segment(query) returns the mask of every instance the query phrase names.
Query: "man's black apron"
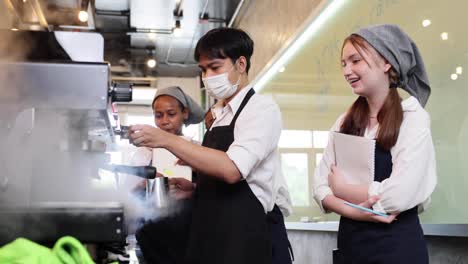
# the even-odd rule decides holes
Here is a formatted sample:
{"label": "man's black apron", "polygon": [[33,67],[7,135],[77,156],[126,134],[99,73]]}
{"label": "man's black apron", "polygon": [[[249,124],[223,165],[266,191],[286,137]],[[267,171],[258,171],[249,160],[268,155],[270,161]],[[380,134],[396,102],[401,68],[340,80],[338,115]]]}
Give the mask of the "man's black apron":
{"label": "man's black apron", "polygon": [[[145,258],[148,263],[221,264],[287,264],[292,262],[289,253],[290,246],[287,236],[282,213],[276,205],[273,210],[266,215],[262,205],[254,194],[245,180],[239,182],[235,184],[229,184],[206,175],[199,173],[197,181],[197,188],[187,209],[181,214],[160,220],[156,223],[152,223],[145,226],[137,233],[137,238]],[[251,89],[243,100],[230,125],[218,127],[206,132],[203,142],[203,146],[226,151],[234,140],[234,126],[239,115],[255,91]]]}
{"label": "man's black apron", "polygon": [[[187,253],[187,263],[194,264],[240,264],[272,264],[272,239],[270,233],[270,225],[263,207],[244,179],[232,185],[213,177],[199,173],[197,189],[195,194],[190,236]],[[223,151],[227,151],[234,140],[234,129],[236,121],[243,109],[255,92],[252,88],[244,98],[230,125],[215,127],[206,132],[203,142],[203,146]]]}

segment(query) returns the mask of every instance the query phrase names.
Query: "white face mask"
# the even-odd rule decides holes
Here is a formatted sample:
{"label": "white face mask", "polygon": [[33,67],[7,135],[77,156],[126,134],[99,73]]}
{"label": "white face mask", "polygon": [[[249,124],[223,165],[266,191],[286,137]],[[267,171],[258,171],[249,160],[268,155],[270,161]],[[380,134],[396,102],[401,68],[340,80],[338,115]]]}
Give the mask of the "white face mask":
{"label": "white face mask", "polygon": [[235,67],[233,66],[230,70],[224,73],[202,79],[203,82],[208,94],[212,97],[219,99],[225,99],[230,97],[236,92],[240,82],[240,75],[236,84],[231,84],[228,77],[230,71]]}

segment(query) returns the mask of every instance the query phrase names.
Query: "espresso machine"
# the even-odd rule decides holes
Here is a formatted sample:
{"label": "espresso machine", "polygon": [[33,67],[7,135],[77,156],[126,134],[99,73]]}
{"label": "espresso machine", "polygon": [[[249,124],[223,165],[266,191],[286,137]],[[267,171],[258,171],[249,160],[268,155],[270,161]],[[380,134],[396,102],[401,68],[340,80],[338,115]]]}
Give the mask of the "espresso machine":
{"label": "espresso machine", "polygon": [[[31,56],[14,56],[14,59],[0,57],[0,246],[22,236],[42,244],[51,244],[61,237],[67,235],[73,236],[84,243],[97,244],[124,244],[127,236],[126,215],[124,202],[118,189],[103,185],[99,170],[109,164],[109,155],[105,152],[116,143],[116,135],[123,133],[115,119],[117,115],[113,112],[112,104],[118,102],[127,102],[132,100],[132,85],[112,82],[109,63],[100,62],[81,62],[71,60],[56,42],[51,41],[52,32],[5,32],[10,40],[15,33],[15,39],[34,43],[40,50],[29,50]],[[155,177],[155,169],[153,175],[147,174],[141,177]]]}
{"label": "espresso machine", "polygon": [[114,97],[131,99],[131,86],[126,91],[114,90],[110,80],[109,65],[104,63],[49,62],[0,62],[0,71],[5,78],[2,82],[0,90],[0,145],[0,245],[20,236],[40,242],[52,242],[64,235],[71,235],[83,242],[104,243],[125,241],[124,210],[114,192],[97,187],[92,183],[99,180],[99,168],[108,162],[106,147],[115,141],[114,128],[111,123],[112,114],[108,111]]}

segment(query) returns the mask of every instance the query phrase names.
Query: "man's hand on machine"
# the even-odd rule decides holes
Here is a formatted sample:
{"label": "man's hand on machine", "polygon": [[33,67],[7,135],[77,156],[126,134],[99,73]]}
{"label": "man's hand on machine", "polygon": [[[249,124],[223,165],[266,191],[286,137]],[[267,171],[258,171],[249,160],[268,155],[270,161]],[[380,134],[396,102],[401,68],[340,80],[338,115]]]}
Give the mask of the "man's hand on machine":
{"label": "man's hand on machine", "polygon": [[134,145],[138,147],[148,147],[153,148],[162,147],[165,140],[168,136],[173,135],[160,129],[149,125],[132,125],[129,129],[129,136],[130,142]]}
{"label": "man's hand on machine", "polygon": [[188,180],[184,178],[169,178],[169,194],[177,200],[186,199],[191,197],[197,185]]}

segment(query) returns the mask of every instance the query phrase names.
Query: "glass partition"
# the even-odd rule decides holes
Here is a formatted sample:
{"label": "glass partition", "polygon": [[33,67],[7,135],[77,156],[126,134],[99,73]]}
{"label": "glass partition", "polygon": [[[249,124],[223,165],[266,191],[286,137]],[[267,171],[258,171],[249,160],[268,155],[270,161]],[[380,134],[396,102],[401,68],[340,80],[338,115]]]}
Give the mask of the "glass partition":
{"label": "glass partition", "polygon": [[[336,221],[338,216],[321,214],[313,199],[311,186],[314,170],[323,150],[326,134],[339,115],[343,113],[356,98],[342,76],[340,64],[340,53],[343,39],[359,27],[373,24],[390,23],[397,24],[411,36],[419,47],[425,61],[432,89],[432,93],[426,108],[431,115],[433,139],[436,147],[438,178],[439,183],[432,197],[432,207],[421,215],[423,223],[468,223],[468,207],[464,205],[468,198],[468,105],[468,34],[466,10],[468,10],[468,1],[441,1],[363,0],[361,1],[348,1],[328,19],[288,62],[266,84],[261,92],[272,96],[279,103],[283,116],[283,124],[285,131],[281,140],[280,149],[282,156],[283,171],[291,189],[295,212],[287,221],[296,221],[303,217],[312,221]],[[402,96],[407,96],[401,89]]]}

